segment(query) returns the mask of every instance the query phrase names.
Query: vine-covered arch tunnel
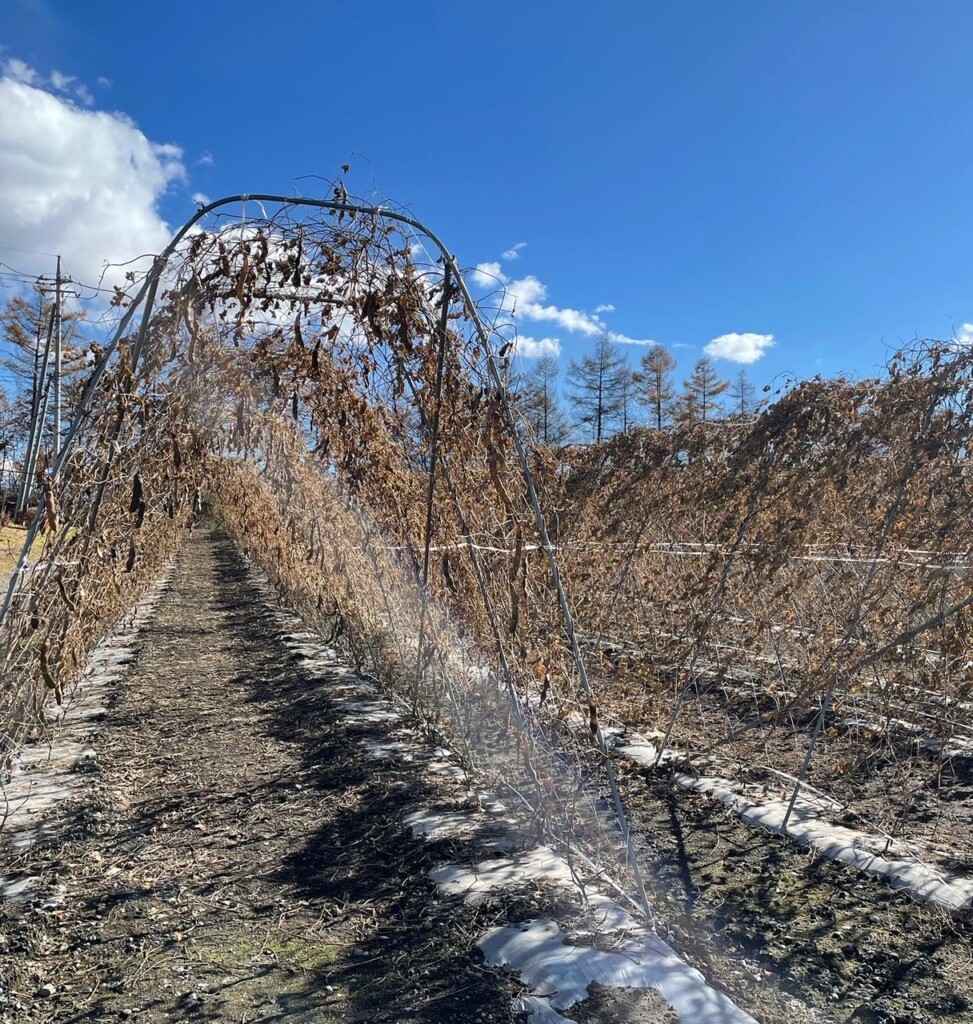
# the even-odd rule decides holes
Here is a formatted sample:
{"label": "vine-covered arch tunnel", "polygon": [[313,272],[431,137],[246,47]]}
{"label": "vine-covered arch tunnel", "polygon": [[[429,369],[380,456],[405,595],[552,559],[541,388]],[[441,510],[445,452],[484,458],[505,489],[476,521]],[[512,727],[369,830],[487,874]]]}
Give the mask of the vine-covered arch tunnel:
{"label": "vine-covered arch tunnel", "polygon": [[[623,847],[631,845],[594,699],[543,510],[545,478],[553,469],[519,426],[507,389],[510,343],[475,306],[456,261],[435,235],[404,213],[345,200],[298,200],[272,195],[240,195],[200,208],[143,276],[132,273],[113,298],[119,321],[82,390],[59,461],[40,480],[43,497],[3,605],[3,742],[15,744],[51,694],[60,701],[83,666],[90,646],[171,558],[204,497],[291,602],[312,621],[343,637],[360,665],[398,686],[427,720],[456,736],[471,765],[507,771],[515,763],[519,786],[538,818],[566,835],[599,828],[593,804],[578,800],[563,749],[595,744],[614,794]],[[646,914],[649,906],[630,848],[621,858]],[[554,741],[535,719],[563,725]]]}
{"label": "vine-covered arch tunnel", "polygon": [[[671,740],[683,707],[710,714],[708,744],[752,760],[783,736],[784,778],[805,777],[817,740],[831,740],[833,712],[847,702],[867,721],[934,726],[940,753],[965,735],[972,583],[973,350],[950,345],[916,347],[874,381],[808,381],[794,388],[752,422],[626,435],[576,456],[573,474],[520,427],[506,386],[510,341],[472,302],[456,260],[417,220],[377,206],[260,195],[223,199],[199,211],[148,271],[115,295],[118,326],[85,383],[60,461],[39,482],[44,496],[4,603],[1,713],[5,751],[18,741],[50,694],[60,700],[83,667],[90,648],[168,562],[205,498],[292,605],[346,647],[360,665],[399,689],[433,727],[453,733],[468,762],[508,780],[546,831],[604,853],[648,914],[606,748],[604,718],[581,649],[620,708],[627,701]],[[578,774],[609,783],[622,831],[608,842],[593,799],[578,799]]]}

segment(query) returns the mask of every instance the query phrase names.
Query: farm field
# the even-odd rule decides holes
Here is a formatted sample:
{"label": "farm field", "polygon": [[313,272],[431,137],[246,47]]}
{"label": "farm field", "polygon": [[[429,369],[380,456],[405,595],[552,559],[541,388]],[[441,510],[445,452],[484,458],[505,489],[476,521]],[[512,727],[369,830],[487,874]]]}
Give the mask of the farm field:
{"label": "farm field", "polygon": [[[473,906],[440,894],[430,876],[437,865],[516,855],[537,845],[490,805],[470,800],[466,776],[386,702],[376,703],[374,688],[338,663],[299,621],[276,608],[270,589],[244,564],[225,535],[202,528],[183,549],[140,635],[104,649],[102,662],[125,680],[100,692],[105,704],[79,708],[76,738],[93,745],[91,757],[74,771],[67,797],[46,820],[44,838],[17,853],[25,828],[5,834],[5,886],[20,894],[2,905],[0,963],[5,983],[0,1019],[59,1021],[91,1016],[166,1021],[183,1015],[214,1019],[336,1020],[453,1021],[467,1015],[494,1021],[518,1020],[511,1008],[521,989],[512,976],[478,964],[471,941],[494,928],[543,914],[584,923],[585,908],[568,887],[515,886]],[[658,993],[607,987],[584,1010],[583,1019],[675,1020]],[[408,826],[417,813],[424,822],[469,820],[470,828],[441,834]]]}
{"label": "farm field", "polygon": [[419,3],[126,5],[0,0],[0,895],[0,1024],[973,1024],[973,296],[970,259],[973,3],[743,4]]}
{"label": "farm field", "polygon": [[[471,909],[438,895],[428,877],[440,863],[475,862],[509,823],[467,796],[471,775],[432,775],[420,766],[449,764],[422,754],[406,711],[376,714],[340,664],[315,662],[313,635],[275,608],[271,590],[241,561],[226,537],[208,528],[197,531],[181,553],[131,651],[107,656],[112,673],[101,712],[79,719],[94,760],[74,771],[78,784],[48,818],[47,838],[6,862],[8,875],[31,879],[28,902],[9,902],[2,929],[16,944],[0,955],[10,1019],[65,1020],[86,1012],[164,1020],[193,1011],[218,1020],[271,1013],[278,1019],[361,1020],[453,1020],[460,1011],[510,1021],[517,976],[477,968],[470,937],[538,915],[553,915],[567,928],[583,908],[570,891],[528,884]],[[896,1020],[962,1019],[971,987],[961,959],[970,939],[970,922],[898,895],[891,887],[794,848],[768,832],[749,828],[701,794],[679,791],[667,775],[630,765],[619,772],[663,936],[679,955],[758,1021],[843,1020],[863,1007]],[[608,986],[565,1013],[570,1019],[668,1021],[672,1012],[658,995]],[[424,820],[474,813],[475,833],[411,841],[406,824],[420,807]],[[489,857],[532,850],[537,841],[523,821]],[[398,866],[393,876],[377,866],[391,858]]]}
{"label": "farm field", "polygon": [[8,581],[10,575],[15,567],[21,551],[26,531],[24,527],[9,524],[0,529],[0,580]]}
{"label": "farm field", "polygon": [[[100,981],[89,997],[114,1014],[198,1012],[237,1020],[279,990],[292,1000],[280,1014],[379,1020],[395,987],[419,1019],[445,1020],[483,1002],[498,1019],[615,1020],[623,1004],[633,1020],[930,1022],[970,1019],[973,789],[973,529],[973,350],[916,342],[874,379],[795,382],[752,418],[629,430],[595,445],[545,446],[519,416],[506,345],[496,344],[448,253],[420,263],[402,214],[262,195],[262,219],[214,221],[175,240],[163,261],[119,296],[117,333],[88,374],[63,472],[45,494],[35,567],[3,608],[3,750],[10,786],[23,751],[57,740],[59,718],[98,647],[170,571],[173,586],[130,671],[116,673],[99,738],[104,782],[56,804],[50,839],[29,848],[17,875],[49,879],[26,924],[15,908],[5,927],[31,943],[31,965],[6,964],[17,999],[39,1019],[81,1019],[75,980],[62,980],[77,956]],[[102,798],[116,872],[102,874],[106,852],[86,810]],[[77,909],[52,904],[59,873],[76,880]],[[339,949],[295,949],[324,920]],[[420,763],[460,788],[450,795],[412,770]],[[274,601],[295,617],[285,631],[266,626]],[[226,949],[255,969],[231,984]],[[393,722],[413,733],[361,736],[356,733]],[[500,875],[523,884],[490,903]],[[555,975],[567,941],[576,973]],[[385,756],[413,766],[387,780]],[[258,927],[268,935],[255,950],[240,937]],[[448,950],[419,941],[449,935]]]}

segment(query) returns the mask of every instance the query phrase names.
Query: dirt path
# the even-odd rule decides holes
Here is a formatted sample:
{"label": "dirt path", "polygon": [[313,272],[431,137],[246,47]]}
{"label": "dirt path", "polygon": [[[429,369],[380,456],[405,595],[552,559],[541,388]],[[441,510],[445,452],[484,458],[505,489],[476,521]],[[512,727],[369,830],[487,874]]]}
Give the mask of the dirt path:
{"label": "dirt path", "polygon": [[444,851],[413,838],[401,820],[409,807],[456,801],[415,763],[365,760],[353,720],[339,720],[328,694],[336,673],[309,671],[286,645],[272,611],[253,596],[254,582],[227,540],[205,532],[186,545],[155,617],[142,633],[132,665],[108,711],[86,795],[62,806],[54,836],[20,857],[14,868],[35,878],[32,903],[0,905],[0,1019],[47,1021],[118,1020],[318,1021],[511,1021],[515,982],[498,970],[484,967],[474,941],[490,920],[489,911],[439,897],[427,875]]}

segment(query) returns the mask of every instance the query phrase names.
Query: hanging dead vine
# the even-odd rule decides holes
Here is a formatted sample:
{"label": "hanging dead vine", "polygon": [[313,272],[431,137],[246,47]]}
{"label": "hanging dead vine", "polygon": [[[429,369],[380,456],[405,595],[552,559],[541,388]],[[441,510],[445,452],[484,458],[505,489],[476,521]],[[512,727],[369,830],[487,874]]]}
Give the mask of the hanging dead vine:
{"label": "hanging dead vine", "polygon": [[654,726],[689,753],[710,750],[809,779],[818,763],[835,776],[838,752],[894,748],[903,732],[937,746],[940,762],[968,738],[973,669],[969,649],[973,580],[970,453],[973,353],[950,346],[915,346],[875,381],[811,381],[792,388],[753,423],[674,433],[636,431],[599,446],[555,452],[534,445],[515,417],[505,382],[509,345],[485,331],[449,253],[425,257],[414,220],[346,202],[298,204],[265,196],[211,204],[144,278],[116,296],[121,325],[85,390],[73,443],[44,485],[35,541],[12,585],[4,616],[3,711],[8,745],[35,719],[47,689],[62,698],[92,644],[176,550],[202,494],[286,598],[367,671],[394,688],[435,731],[530,809],[540,832],[574,843],[642,888],[629,843],[616,844],[601,827],[591,783],[605,775],[617,800],[605,725]]}
{"label": "hanging dead vine", "polygon": [[[3,626],[9,636],[5,711],[12,741],[37,709],[36,672],[61,692],[81,664],[64,640],[83,621],[79,653],[136,592],[116,580],[151,578],[171,553],[192,514],[196,491],[208,493],[226,525],[273,579],[283,596],[348,651],[358,665],[398,689],[433,731],[459,745],[469,765],[492,776],[531,811],[540,834],[580,845],[601,863],[614,844],[596,809],[597,787],[577,788],[599,766],[612,771],[555,564],[538,558],[547,541],[528,458],[505,387],[506,361],[476,315],[458,269],[444,249],[438,261],[419,256],[415,223],[396,214],[344,204],[296,204],[249,196],[246,217],[227,215],[217,203],[202,229],[185,230],[148,276],[115,297],[124,319],[84,395],[70,452],[46,482],[61,517],[31,550],[31,567],[14,580]],[[71,594],[83,589],[103,595],[110,577],[119,600],[80,611]],[[634,855],[627,847],[616,866],[631,875],[648,912]]]}

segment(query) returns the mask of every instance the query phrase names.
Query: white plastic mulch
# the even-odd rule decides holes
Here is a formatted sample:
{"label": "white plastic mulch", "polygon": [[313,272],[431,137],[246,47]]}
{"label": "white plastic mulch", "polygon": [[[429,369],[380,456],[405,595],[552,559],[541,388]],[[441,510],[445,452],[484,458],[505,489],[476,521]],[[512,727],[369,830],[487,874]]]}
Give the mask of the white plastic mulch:
{"label": "white plastic mulch", "polygon": [[[45,704],[44,712],[51,738],[46,742],[25,743],[11,758],[10,764],[0,771],[0,828],[14,849],[28,849],[46,829],[45,818],[56,805],[69,797],[85,784],[84,768],[96,761],[97,755],[92,741],[99,730],[98,722],[105,714],[105,699],[109,687],[118,681],[133,658],[136,637],[155,612],[160,597],[170,584],[168,570],[156,582],[131,615],[110,635],[95,646],[84,671],[61,707],[51,699]],[[0,898],[23,900],[30,895],[33,878],[6,879],[0,874]]]}

